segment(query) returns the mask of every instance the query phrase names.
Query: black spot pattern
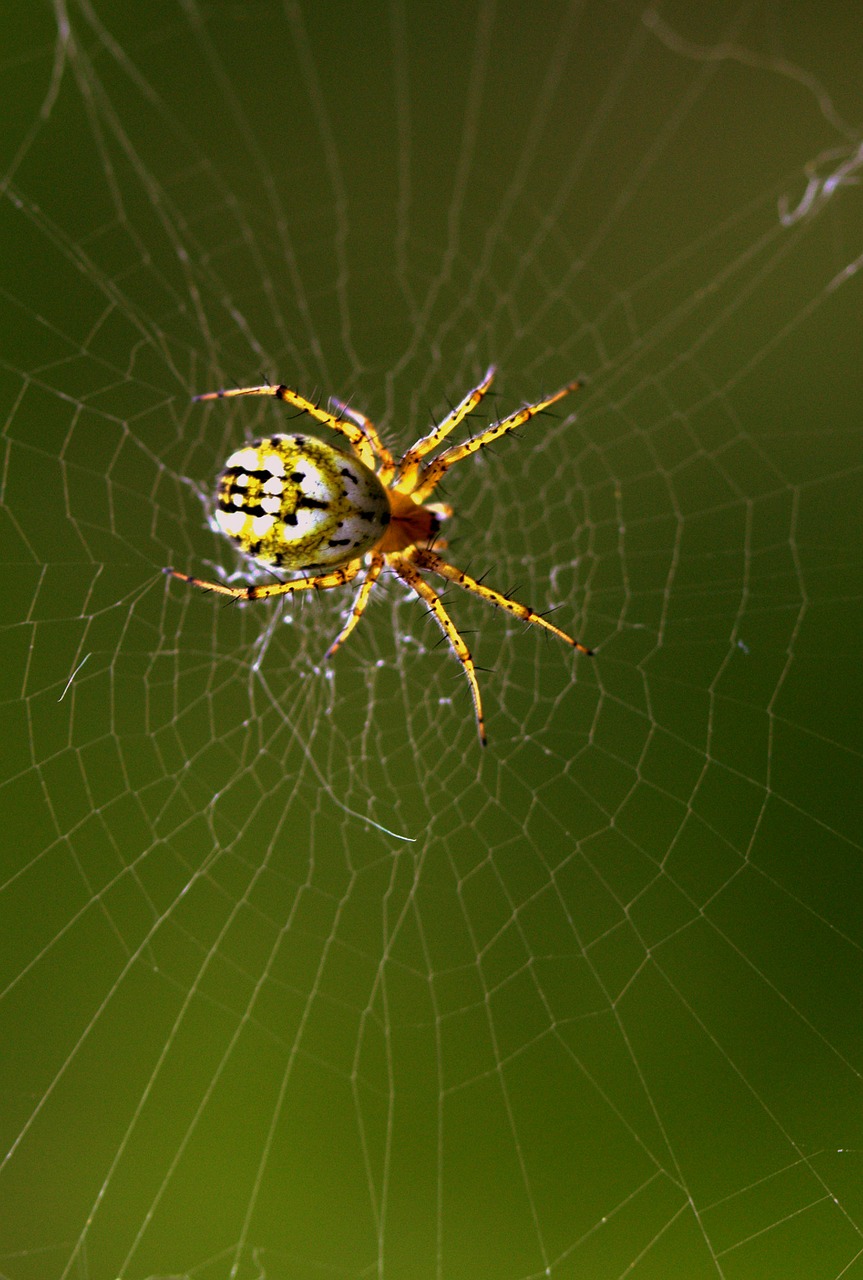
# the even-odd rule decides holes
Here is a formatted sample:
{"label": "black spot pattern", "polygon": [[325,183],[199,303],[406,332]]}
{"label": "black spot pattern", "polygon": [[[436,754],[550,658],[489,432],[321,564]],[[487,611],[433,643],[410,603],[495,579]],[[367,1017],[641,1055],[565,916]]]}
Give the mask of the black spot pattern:
{"label": "black spot pattern", "polygon": [[[255,457],[246,456],[252,465],[229,465],[220,474],[215,501],[220,521],[224,516],[237,518],[237,532],[222,531],[251,557],[262,563],[313,573],[327,571],[366,551],[379,538],[391,518],[381,481],[342,451],[335,450],[311,435],[272,436],[251,442],[246,448],[255,451]],[[259,533],[251,524],[258,519],[266,532]],[[321,513],[308,519],[302,512]],[[267,458],[270,449],[279,460]],[[318,491],[327,495],[324,499],[314,496]]]}

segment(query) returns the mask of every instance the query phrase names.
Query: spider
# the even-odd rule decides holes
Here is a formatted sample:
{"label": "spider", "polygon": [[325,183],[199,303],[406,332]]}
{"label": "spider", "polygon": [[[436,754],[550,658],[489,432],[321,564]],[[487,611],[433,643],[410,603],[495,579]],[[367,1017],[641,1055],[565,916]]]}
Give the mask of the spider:
{"label": "spider", "polygon": [[525,622],[545,628],[588,657],[594,652],[527,606],[495,590],[444,560],[435,548],[442,521],[453,514],[450,505],[427,501],[448,470],[456,463],[522,425],[582,385],[573,380],[547,398],[525,406],[461,444],[449,447],[429,461],[425,460],[482,401],[496,373],[493,365],[452,411],[396,461],[381,440],[374,424],[364,415],[333,397],[330,413],[283,384],[215,391],[193,397],[198,402],[242,396],[268,396],[289,404],[347,438],[351,453],[304,434],[272,435],[241,447],[228,458],[218,480],[215,518],[221,530],[250,558],[265,565],[303,573],[292,580],[236,587],[199,579],[170,567],[165,572],[184,582],[238,600],[254,601],[310,589],[341,587],[365,572],[345,624],[324,655],[331,659],[356,626],[385,566],[395,574],[426,604],[463,668],[470,687],[481,745],[487,741],[475,664],[466,643],[423,574],[431,573],[468,591]]}

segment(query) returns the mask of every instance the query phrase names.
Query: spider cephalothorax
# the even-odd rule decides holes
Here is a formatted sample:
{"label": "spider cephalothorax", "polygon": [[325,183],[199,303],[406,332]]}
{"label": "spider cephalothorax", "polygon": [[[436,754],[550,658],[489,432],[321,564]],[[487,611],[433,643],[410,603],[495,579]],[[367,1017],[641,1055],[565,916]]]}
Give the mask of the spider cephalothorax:
{"label": "spider cephalothorax", "polygon": [[589,657],[593,652],[528,607],[496,591],[445,561],[433,547],[442,520],[453,514],[450,506],[427,501],[445,474],[457,462],[524,423],[581,386],[574,380],[547,398],[523,407],[460,445],[451,446],[427,462],[427,457],[478,405],[492,383],[494,367],[443,420],[396,461],[383,444],[372,421],[339,400],[330,401],[335,413],[328,412],[285,386],[260,386],[208,393],[195,398],[200,401],[249,395],[274,397],[297,408],[346,437],[353,451],[348,453],[308,435],[273,435],[244,446],[229,457],[218,480],[216,518],[219,528],[249,556],[262,564],[303,573],[293,580],[238,587],[193,577],[173,568],[166,571],[178,579],[238,600],[258,600],[307,589],[326,589],[353,581],[364,568],[364,575],[346,623],[326,653],[332,656],[354,628],[384,567],[390,569],[426,603],[462,665],[470,684],[481,743],[487,742],[474,659],[435,591],[422,575],[430,572],[458,585],[525,622],[540,625]]}

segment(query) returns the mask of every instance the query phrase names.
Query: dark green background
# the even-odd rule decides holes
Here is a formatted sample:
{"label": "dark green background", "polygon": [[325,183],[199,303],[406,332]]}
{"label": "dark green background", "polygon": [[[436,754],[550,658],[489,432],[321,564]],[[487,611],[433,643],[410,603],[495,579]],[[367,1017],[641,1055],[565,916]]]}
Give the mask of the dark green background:
{"label": "dark green background", "polygon": [[[7,25],[2,153],[3,695],[0,1271],[11,1277],[622,1277],[813,1280],[863,1275],[861,676],[861,188],[853,183],[861,113],[860,23],[851,5],[544,4],[202,5],[189,3],[31,5]],[[452,557],[535,603],[598,650],[591,664],[449,592],[447,600],[478,654],[492,744],[481,757],[464,682],[418,606],[388,585],[328,673],[319,662],[347,604],[344,592],[292,607],[228,608],[161,576],[168,563],[199,574],[237,568],[231,548],[207,528],[206,495],[227,451],[286,418],[271,404],[192,406],[195,391],[281,378],[309,394],[349,396],[403,449],[493,361],[500,365],[498,413],[584,373],[590,384],[576,401],[451,474]],[[810,183],[810,214],[793,216]],[[851,182],[822,186],[845,165]]]}

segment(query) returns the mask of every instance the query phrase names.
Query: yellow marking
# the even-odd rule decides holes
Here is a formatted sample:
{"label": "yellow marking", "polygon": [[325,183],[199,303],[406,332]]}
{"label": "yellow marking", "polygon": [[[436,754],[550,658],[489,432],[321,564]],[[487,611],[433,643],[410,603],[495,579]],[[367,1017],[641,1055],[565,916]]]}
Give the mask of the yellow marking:
{"label": "yellow marking", "polygon": [[334,567],[364,555],[380,542],[386,531],[390,504],[388,494],[375,474],[349,452],[334,448],[316,437],[285,435],[265,438],[231,456],[242,458],[243,472],[227,466],[218,481],[216,518],[222,531],[258,562],[296,571]]}
{"label": "yellow marking", "polygon": [[460,460],[522,425],[539,413],[581,387],[582,383],[576,380],[568,384],[546,399],[526,406],[492,426],[475,438],[446,450],[421,470],[412,495],[422,503],[432,492],[448,469]]}
{"label": "yellow marking", "polygon": [[356,596],[347,622],[327,650],[324,657],[331,658],[349,636],[362,616],[372,590],[385,564],[385,556],[378,552],[373,552],[369,557],[369,565],[364,579]]}
{"label": "yellow marking", "polygon": [[291,581],[233,587],[224,583],[198,579],[170,567],[164,571],[179,580],[190,584],[200,589],[210,591],[238,600],[259,600],[309,589],[321,590],[343,585],[353,580],[358,574],[362,564],[362,560],[357,560],[344,567],[328,573],[319,575],[308,575]]}
{"label": "yellow marking", "polygon": [[356,423],[368,438],[381,465],[376,469],[383,484],[388,484],[395,470],[395,462],[390,452],[382,442],[375,425],[368,417],[337,398],[331,396],[330,403],[336,410],[340,414]]}
{"label": "yellow marking", "polygon": [[482,381],[466,395],[458,405],[430,432],[419,440],[405,453],[398,466],[398,487],[409,494],[414,489],[419,472],[419,461],[439,444],[478,406],[491,384],[496,371],[494,366],[489,366]]}
{"label": "yellow marking", "polygon": [[551,623],[545,618],[527,606],[504,595],[485,585],[461,570],[449,564],[434,552],[427,549],[417,549],[412,558],[414,565],[427,569],[471,592],[525,622],[538,625],[553,633],[586,656],[593,656],[593,651]]}
{"label": "yellow marking", "polygon": [[430,611],[449,642],[456,656],[463,667],[471,689],[480,741],[484,747],[487,743],[481,698],[473,660],[469,649],[448,614],[438,596],[406,557],[391,556],[388,562],[393,571],[428,605]]}
{"label": "yellow marking", "polygon": [[350,442],[360,460],[372,470],[375,460],[372,446],[364,431],[352,422],[335,416],[285,385],[266,385],[215,391],[194,396],[193,401],[198,402],[247,396],[271,397],[298,408],[318,421],[345,436]]}

